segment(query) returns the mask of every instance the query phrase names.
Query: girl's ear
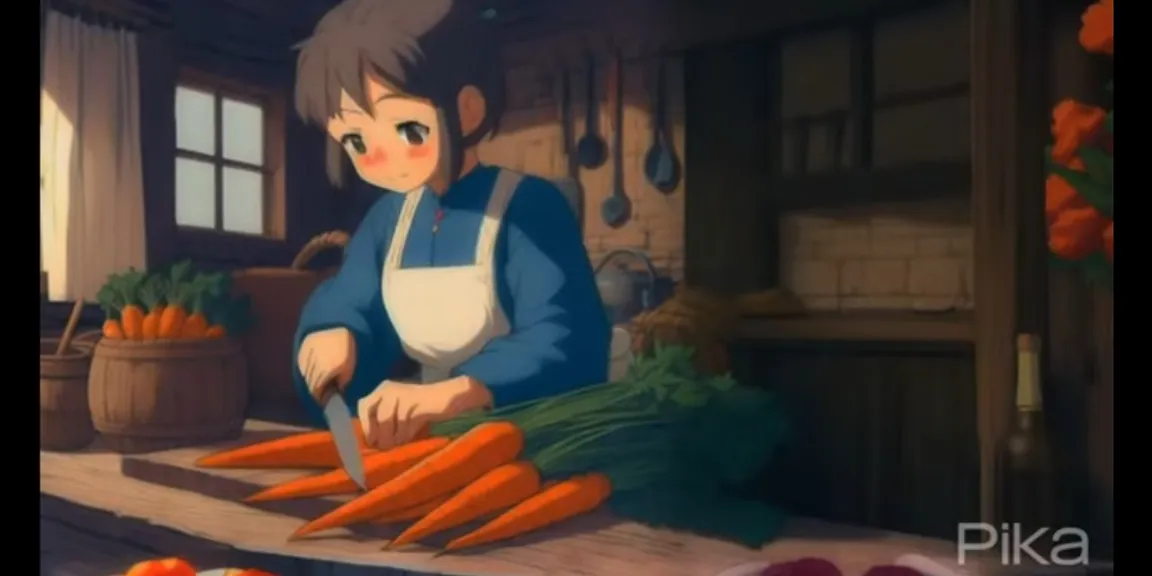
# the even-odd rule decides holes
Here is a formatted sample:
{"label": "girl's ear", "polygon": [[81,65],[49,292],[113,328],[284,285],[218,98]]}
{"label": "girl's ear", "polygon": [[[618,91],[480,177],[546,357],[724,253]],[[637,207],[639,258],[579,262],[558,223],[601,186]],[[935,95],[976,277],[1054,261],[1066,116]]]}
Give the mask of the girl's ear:
{"label": "girl's ear", "polygon": [[484,121],[486,113],[486,101],[482,92],[476,87],[468,84],[459,91],[457,99],[458,114],[460,119],[461,136],[467,137],[478,129]]}

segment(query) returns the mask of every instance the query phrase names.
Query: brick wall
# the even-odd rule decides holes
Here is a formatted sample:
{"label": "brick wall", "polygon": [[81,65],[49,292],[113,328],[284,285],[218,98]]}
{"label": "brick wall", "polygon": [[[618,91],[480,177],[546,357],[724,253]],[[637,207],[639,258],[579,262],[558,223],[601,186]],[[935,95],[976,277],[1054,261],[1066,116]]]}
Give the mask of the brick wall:
{"label": "brick wall", "polygon": [[786,215],[782,224],[782,281],[812,309],[827,310],[909,309],[971,309],[974,303],[972,283],[972,229],[968,222],[968,205],[962,201],[935,201],[912,205],[858,207],[833,211],[793,213]]}
{"label": "brick wall", "polygon": [[[676,279],[682,278],[684,253],[684,194],[682,186],[670,194],[663,194],[648,185],[643,175],[643,157],[651,143],[649,87],[655,70],[654,62],[633,51],[626,54],[624,73],[625,100],[623,161],[625,190],[632,202],[632,217],[622,228],[609,228],[600,217],[600,206],[611,190],[613,169],[610,161],[598,169],[579,171],[584,191],[584,236],[590,258],[596,264],[610,251],[621,248],[641,249],[648,253],[659,270]],[[532,62],[518,54],[513,62],[519,61],[508,74],[509,108],[498,136],[481,145],[480,154],[483,161],[550,178],[566,177],[567,163],[563,152],[559,116],[558,92],[560,64]],[[683,160],[683,130],[682,73],[677,61],[669,61],[666,72],[668,108],[674,146]],[[572,88],[572,111],[575,139],[584,133],[585,91],[586,72],[578,55],[569,58],[573,65],[568,71]],[[611,111],[600,105],[600,135],[612,143]],[[603,95],[604,59],[601,55],[598,72],[598,92]],[[550,54],[548,46],[540,44],[534,52]]]}

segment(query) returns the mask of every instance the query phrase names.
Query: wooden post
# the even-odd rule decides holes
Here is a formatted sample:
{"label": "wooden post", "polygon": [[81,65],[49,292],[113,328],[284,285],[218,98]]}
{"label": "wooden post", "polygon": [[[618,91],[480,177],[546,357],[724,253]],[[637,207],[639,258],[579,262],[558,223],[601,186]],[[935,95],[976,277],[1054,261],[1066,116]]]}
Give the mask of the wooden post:
{"label": "wooden post", "polygon": [[1029,300],[1021,297],[1019,290],[1031,282],[1022,275],[1036,272],[1036,235],[1043,231],[1036,226],[1038,204],[1033,196],[1042,195],[1044,130],[1031,116],[1044,110],[1043,96],[1037,96],[1037,79],[1033,77],[1036,33],[1040,17],[1038,0],[970,0],[971,53],[972,143],[973,184],[971,209],[974,239],[977,426],[980,451],[981,519],[986,522],[997,522],[997,451],[1010,426],[1015,376],[1014,334],[1019,329],[1036,322]]}

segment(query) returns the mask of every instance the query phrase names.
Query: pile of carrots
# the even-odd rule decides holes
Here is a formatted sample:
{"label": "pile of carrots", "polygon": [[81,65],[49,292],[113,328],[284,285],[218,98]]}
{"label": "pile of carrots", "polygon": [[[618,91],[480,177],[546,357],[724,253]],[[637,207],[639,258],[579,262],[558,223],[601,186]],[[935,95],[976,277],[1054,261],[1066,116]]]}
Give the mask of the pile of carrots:
{"label": "pile of carrots", "polygon": [[[729,497],[726,488],[759,472],[784,434],[781,417],[770,393],[738,386],[729,378],[697,375],[688,349],[658,347],[651,356],[640,357],[625,382],[595,386],[564,395],[481,414],[468,415],[433,427],[428,436],[382,452],[363,446],[367,491],[300,527],[291,538],[360,523],[408,525],[387,547],[392,548],[419,542],[446,531],[474,524],[472,529],[450,540],[442,549],[448,552],[504,541],[640,495],[646,502],[654,492],[711,505]],[[247,503],[358,493],[360,489],[340,467],[335,447],[329,432],[308,432],[207,456],[196,463],[203,468],[327,468],[331,470],[275,485],[248,498]],[[771,537],[779,526],[779,512],[765,504],[741,502],[739,507],[756,513],[753,530],[727,536],[755,545]],[[702,528],[666,516],[649,522],[691,530]],[[730,442],[744,445],[727,449],[715,441],[715,435],[738,434]],[[713,432],[700,432],[699,426],[710,426]],[[642,512],[633,520],[646,521]]]}
{"label": "pile of carrots", "polygon": [[[197,576],[197,570],[188,562],[179,558],[164,558],[140,562],[131,567],[123,576]],[[233,568],[224,570],[223,576],[277,576],[268,572],[255,569],[245,569]]]}
{"label": "pile of carrots", "polygon": [[[1080,263],[1110,278],[1114,257],[1113,186],[1113,111],[1066,98],[1053,109],[1052,129],[1053,144],[1050,150],[1050,171],[1046,184],[1046,213],[1049,247],[1051,253],[1062,260]],[[1079,37],[1081,45],[1090,52],[1109,56],[1113,55],[1113,0],[1100,0],[1085,10]]]}
{"label": "pile of carrots", "polygon": [[189,261],[178,263],[159,273],[149,273],[131,268],[126,272],[111,275],[97,294],[97,301],[107,316],[102,329],[103,338],[122,340],[175,340],[217,339],[242,332],[252,321],[249,302],[246,297],[234,298],[230,297],[230,276],[222,273],[209,273],[194,272]]}

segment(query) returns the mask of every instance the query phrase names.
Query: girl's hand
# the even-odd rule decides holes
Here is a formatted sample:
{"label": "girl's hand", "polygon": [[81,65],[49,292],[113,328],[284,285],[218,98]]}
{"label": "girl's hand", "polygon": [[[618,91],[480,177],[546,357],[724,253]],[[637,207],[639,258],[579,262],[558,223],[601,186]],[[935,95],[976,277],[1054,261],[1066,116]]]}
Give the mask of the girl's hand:
{"label": "girl's hand", "polygon": [[376,390],[361,400],[358,407],[358,414],[364,429],[367,442],[370,446],[383,450],[411,441],[427,433],[427,428],[433,424],[447,420],[466,412],[486,407],[491,404],[491,395],[483,385],[469,377],[459,377],[435,383],[425,384],[408,384],[385,380]]}
{"label": "girl's hand", "polygon": [[306,337],[301,344],[297,360],[298,367],[312,395],[318,399],[322,397],[333,380],[341,390],[350,381],[354,373],[357,353],[355,340],[351,332],[343,328],[333,328],[312,333]]}

